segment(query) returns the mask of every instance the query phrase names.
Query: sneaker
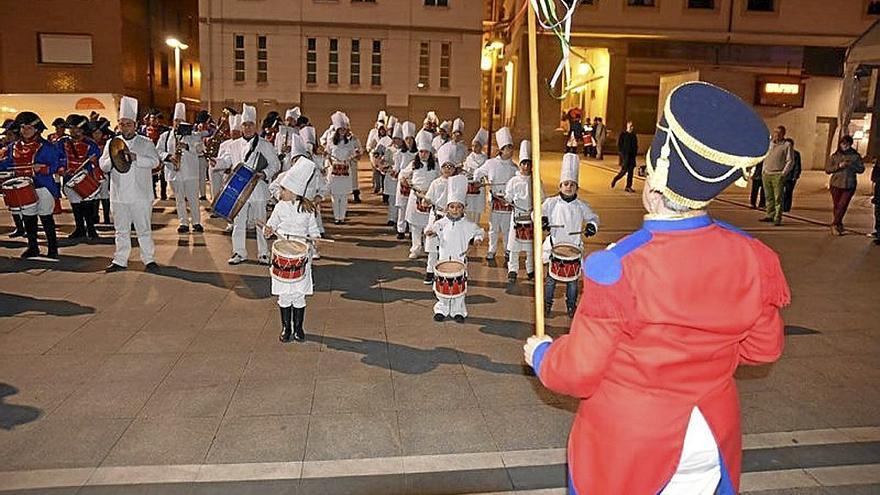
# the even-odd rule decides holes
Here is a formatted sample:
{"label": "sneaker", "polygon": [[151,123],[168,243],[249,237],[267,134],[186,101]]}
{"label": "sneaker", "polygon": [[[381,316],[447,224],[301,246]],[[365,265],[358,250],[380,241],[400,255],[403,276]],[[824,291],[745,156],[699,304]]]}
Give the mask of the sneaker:
{"label": "sneaker", "polygon": [[189,231],[189,226],[181,224],[177,229],[177,232],[181,234],[190,232]]}
{"label": "sneaker", "polygon": [[423,284],[428,285],[433,283],[434,281],[434,273],[429,272],[425,275],[424,279]]}
{"label": "sneaker", "polygon": [[465,317],[462,315],[455,315],[453,318],[455,322],[460,324],[465,322]]}
{"label": "sneaker", "polygon": [[194,224],[192,228],[193,232],[199,233],[203,233],[204,231],[204,229],[202,225],[200,224]]}
{"label": "sneaker", "polygon": [[258,263],[261,265],[270,265],[270,260],[269,256],[264,254],[265,255],[259,255],[257,259]]}
{"label": "sneaker", "polygon": [[444,315],[440,313],[435,313],[437,314],[434,314],[433,318],[435,322],[443,322],[445,318],[445,316]]}
{"label": "sneaker", "polygon": [[232,257],[228,259],[228,264],[232,265],[236,265],[240,264],[245,261],[245,258],[238,254],[236,252]]}
{"label": "sneaker", "polygon": [[159,267],[157,263],[155,262],[151,262],[145,265],[145,271],[151,273],[155,274],[159,272]]}
{"label": "sneaker", "polygon": [[419,253],[417,251],[415,252],[411,251],[409,254],[409,259],[416,259],[419,257]]}
{"label": "sneaker", "polygon": [[517,272],[514,272],[512,271],[508,273],[508,277],[507,277],[509,282],[515,282],[517,278]]}
{"label": "sneaker", "polygon": [[127,267],[122,266],[112,262],[105,268],[105,273],[111,273],[116,272],[123,271],[127,269]]}

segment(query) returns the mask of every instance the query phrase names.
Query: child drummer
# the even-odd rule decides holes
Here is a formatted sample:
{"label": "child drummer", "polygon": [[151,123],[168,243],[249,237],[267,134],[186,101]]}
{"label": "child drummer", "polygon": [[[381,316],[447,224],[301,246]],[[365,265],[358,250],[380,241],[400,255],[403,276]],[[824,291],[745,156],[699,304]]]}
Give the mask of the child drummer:
{"label": "child drummer", "polygon": [[[550,255],[553,247],[562,244],[570,244],[583,251],[583,244],[581,236],[581,228],[586,224],[582,234],[588,237],[596,235],[599,223],[599,217],[586,202],[577,197],[578,185],[578,175],[580,167],[578,154],[566,153],[563,157],[562,162],[559,189],[559,195],[544,200],[542,208],[542,228],[551,231],[543,243],[542,260],[544,264],[550,263]],[[568,316],[573,317],[576,308],[578,279],[566,283],[566,303]],[[545,284],[545,313],[550,314],[557,280],[549,275],[549,269]]]}
{"label": "child drummer", "polygon": [[[320,233],[314,212],[314,204],[303,197],[318,173],[315,163],[301,156],[295,166],[285,173],[280,184],[279,200],[264,228],[264,234],[267,238],[276,233],[279,238],[291,237],[308,238],[318,238]],[[311,248],[306,258],[305,276],[294,282],[280,280],[272,276],[272,294],[278,296],[278,304],[280,308],[282,332],[278,339],[284,343],[289,342],[292,330],[294,340],[301,342],[305,340],[303,326],[306,302],[305,297],[313,294],[311,255]]]}
{"label": "child drummer", "polygon": [[[463,175],[456,175],[448,179],[447,188],[447,203],[444,217],[434,222],[426,231],[427,235],[436,236],[439,246],[439,261],[455,260],[467,264],[467,250],[472,239],[476,245],[483,241],[485,231],[464,216],[467,191],[467,177]],[[434,321],[441,322],[447,317],[453,317],[456,322],[461,323],[465,320],[467,313],[464,294],[453,298],[439,298],[434,307]]]}
{"label": "child drummer", "polygon": [[[520,145],[518,173],[506,183],[504,195],[505,200],[513,205],[514,213],[510,217],[510,225],[507,236],[506,243],[509,255],[507,264],[509,282],[515,282],[519,268],[521,251],[526,253],[526,265],[527,279],[534,280],[532,208],[532,168],[531,145],[530,141],[524,139]],[[541,190],[541,200],[545,199],[544,194]]]}

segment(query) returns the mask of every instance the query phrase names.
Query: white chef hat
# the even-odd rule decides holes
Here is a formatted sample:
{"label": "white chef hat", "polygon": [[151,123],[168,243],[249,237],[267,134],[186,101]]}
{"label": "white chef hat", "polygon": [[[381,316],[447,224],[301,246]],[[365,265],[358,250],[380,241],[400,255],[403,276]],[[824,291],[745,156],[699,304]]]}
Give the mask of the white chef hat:
{"label": "white chef hat", "polygon": [[475,135],[471,143],[480,143],[484,148],[487,144],[489,135],[488,131],[484,128],[480,128]]}
{"label": "white chef hat", "polygon": [[350,124],[351,122],[349,117],[343,111],[342,115],[343,121],[343,127],[347,129],[351,128],[350,127]]}
{"label": "white chef hat", "polygon": [[453,122],[452,127],[452,131],[455,132],[463,133],[464,131],[464,121],[460,118],[456,118]]}
{"label": "white chef hat", "polygon": [[378,112],[377,119],[377,123],[380,122],[385,123],[387,119],[387,114],[385,110],[381,110]]}
{"label": "white chef hat", "polygon": [[439,123],[439,119],[436,114],[434,110],[427,112],[426,118],[424,119],[424,123],[432,122],[436,124],[437,123]]}
{"label": "white chef hat", "polygon": [[295,108],[288,109],[286,110],[285,115],[285,119],[291,118],[295,120],[299,118],[301,116],[301,112],[299,107],[293,107]]}
{"label": "white chef hat", "polygon": [[531,152],[531,144],[529,140],[523,140],[520,145],[519,156],[519,162],[523,162],[523,161],[532,159]]}
{"label": "white chef hat", "polygon": [[291,140],[290,144],[291,148],[291,157],[306,156],[308,155],[308,148],[305,141],[299,133],[293,132],[289,135],[291,136]]}
{"label": "white chef hat", "polygon": [[173,115],[173,120],[177,120],[184,121],[186,120],[186,108],[184,102],[177,102],[175,105]]}
{"label": "white chef hat", "polygon": [[304,142],[312,145],[316,144],[316,135],[315,128],[311,126],[305,126],[300,129],[299,133],[302,138]]}
{"label": "white chef hat", "polygon": [[455,167],[457,164],[455,159],[457,152],[457,148],[455,144],[451,141],[442,145],[437,151],[437,163],[441,166],[448,163]]}
{"label": "white chef hat", "polygon": [[415,138],[418,151],[433,151],[432,143],[433,137],[429,132],[423,131],[419,131]]}
{"label": "white chef hat", "polygon": [[495,133],[496,141],[497,145],[499,149],[505,146],[513,144],[512,136],[510,130],[506,127],[502,127]]}
{"label": "white chef hat", "polygon": [[302,157],[281,177],[281,186],[299,196],[305,196],[309,184],[314,178],[316,171],[316,164],[307,158]]}
{"label": "white chef hat", "polygon": [[120,103],[119,118],[120,120],[125,119],[131,120],[137,122],[138,104],[138,100],[128,96],[122,96]]}
{"label": "white chef hat", "polygon": [[452,123],[447,120],[442,122],[439,126],[439,128],[447,132],[448,133],[450,132],[452,127]]}
{"label": "white chef hat", "polygon": [[333,126],[337,129],[341,128],[345,128],[345,123],[346,117],[344,113],[340,111],[335,111],[331,116],[331,121]]}
{"label": "white chef hat", "polygon": [[241,115],[231,115],[229,118],[229,125],[231,131],[241,131],[241,127],[242,117]]}
{"label": "white chef hat", "polygon": [[243,104],[243,107],[241,115],[242,118],[241,123],[256,123],[256,108],[247,104]]}
{"label": "white chef hat", "polygon": [[404,137],[403,130],[402,131],[403,125],[399,123],[396,123],[393,128],[392,134],[392,138],[401,139],[405,138]]}
{"label": "white chef hat", "polygon": [[563,154],[561,167],[560,182],[569,181],[579,182],[579,158],[577,154],[571,153]]}
{"label": "white chef hat", "polygon": [[415,123],[409,121],[405,121],[402,125],[403,138],[410,137],[415,137],[416,127]]}
{"label": "white chef hat", "polygon": [[398,124],[399,120],[394,116],[389,116],[387,120],[387,127],[388,129],[392,129]]}
{"label": "white chef hat", "polygon": [[452,203],[466,204],[468,181],[466,175],[456,175],[449,178],[447,182],[447,204]]}

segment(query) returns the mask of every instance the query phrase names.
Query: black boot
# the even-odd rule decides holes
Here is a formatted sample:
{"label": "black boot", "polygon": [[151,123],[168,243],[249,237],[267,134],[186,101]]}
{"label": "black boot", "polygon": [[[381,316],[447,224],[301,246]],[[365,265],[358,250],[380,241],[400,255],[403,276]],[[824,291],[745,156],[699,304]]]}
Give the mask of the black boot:
{"label": "black boot", "polygon": [[86,233],[85,226],[85,220],[84,216],[86,213],[86,209],[84,208],[82,203],[77,204],[72,202],[71,207],[74,216],[75,224],[75,230],[68,235],[68,239],[79,239],[84,237]]}
{"label": "black boot", "polygon": [[28,244],[28,248],[21,256],[22,259],[40,256],[39,247],[37,236],[38,234],[38,220],[37,216],[32,216],[28,215],[23,217],[23,222]]}
{"label": "black boot", "polygon": [[21,216],[16,214],[12,215],[14,222],[15,226],[15,230],[10,234],[9,238],[15,238],[22,237],[26,235],[25,225]]}
{"label": "black boot", "polygon": [[282,331],[279,337],[280,342],[285,343],[290,342],[291,328],[291,316],[294,309],[291,305],[290,307],[280,307],[280,314],[282,326]]}
{"label": "black boot", "polygon": [[353,203],[361,203],[360,195],[360,191],[358,190],[354,190],[353,193]]}
{"label": "black boot", "polygon": [[293,308],[293,339],[298,342],[301,342],[305,341],[305,335],[303,327],[305,310],[305,306],[301,308]]}
{"label": "black boot", "polygon": [[97,202],[93,200],[91,201],[81,203],[82,213],[84,220],[86,231],[86,236],[88,240],[97,240],[99,236],[98,235],[95,226],[95,213],[97,206]]}
{"label": "black boot", "polygon": [[50,214],[50,215],[41,216],[40,218],[47,241],[48,248],[47,251],[47,257],[57,259],[58,257],[58,246],[56,234],[56,225],[54,220],[54,216]]}
{"label": "black boot", "polygon": [[[101,205],[103,209],[104,222],[103,223],[108,225],[112,224],[110,217],[110,199],[101,199]],[[97,214],[96,216],[97,219]],[[96,212],[97,213],[97,209]]]}

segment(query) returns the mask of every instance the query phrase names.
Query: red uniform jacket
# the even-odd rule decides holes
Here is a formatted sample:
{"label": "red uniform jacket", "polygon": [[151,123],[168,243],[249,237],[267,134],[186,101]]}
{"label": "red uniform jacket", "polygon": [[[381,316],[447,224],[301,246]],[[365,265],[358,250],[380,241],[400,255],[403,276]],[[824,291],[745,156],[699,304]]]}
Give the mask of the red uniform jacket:
{"label": "red uniform jacket", "polygon": [[568,444],[569,469],[576,494],[658,494],[676,471],[691,410],[697,405],[705,417],[720,448],[723,473],[720,494],[738,491],[741,462],[740,406],[733,375],[738,365],[771,362],[779,358],[783,347],[783,323],[778,310],[790,301],[789,290],[776,254],[759,241],[705,215],[677,220],[646,220],[643,228],[607,250],[594,253],[584,261],[584,293],[569,334],[538,348],[533,359],[540,380],[549,389],[581,399]]}

